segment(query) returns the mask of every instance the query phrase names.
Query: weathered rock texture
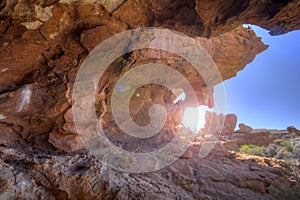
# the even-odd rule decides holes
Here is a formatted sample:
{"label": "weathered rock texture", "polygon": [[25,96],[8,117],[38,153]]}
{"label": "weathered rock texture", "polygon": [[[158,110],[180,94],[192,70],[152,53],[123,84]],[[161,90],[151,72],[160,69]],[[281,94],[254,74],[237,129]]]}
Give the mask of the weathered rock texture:
{"label": "weathered rock texture", "polygon": [[263,130],[265,131],[260,131],[251,133],[245,132],[247,133],[235,133],[233,138],[236,139],[237,142],[240,146],[244,144],[253,144],[259,146],[267,146],[273,142],[276,138],[276,137],[273,138],[271,137],[272,135],[271,131],[267,130]]}
{"label": "weathered rock texture", "polygon": [[[160,26],[157,22],[161,18],[153,14],[152,6],[165,6],[158,2],[148,5],[147,1],[127,1],[111,14],[99,3],[77,3],[68,4],[47,1],[43,3],[23,1],[18,3],[9,9],[4,9],[2,15],[0,44],[1,48],[0,54],[1,58],[0,63],[1,75],[0,79],[1,105],[1,127],[6,130],[4,135],[9,132],[14,135],[8,142],[16,142],[45,149],[58,149],[62,151],[77,150],[82,148],[73,123],[71,104],[73,83],[80,65],[88,53],[103,40],[119,32],[135,27],[150,25]],[[200,75],[185,61],[178,57],[165,54],[168,58],[153,60],[151,51],[144,50],[131,53],[113,63],[102,77],[99,83],[96,109],[98,114],[102,118],[108,133],[118,133],[122,132],[115,126],[110,109],[110,97],[114,83],[128,70],[141,64],[152,62],[168,65],[176,69],[186,77],[194,88],[200,105],[213,106],[212,88],[207,88]],[[224,80],[235,76],[237,72],[243,69],[247,63],[251,62],[257,54],[266,49],[265,45],[257,38],[252,30],[240,27],[211,39],[201,38],[202,33],[195,33],[184,25],[185,29],[198,40],[213,58]],[[139,89],[138,93],[142,94],[140,98],[133,96],[130,106],[132,117],[137,124],[146,125],[150,119],[147,115],[149,107],[154,103],[170,107],[177,107],[173,103],[174,97],[171,92],[161,87],[149,85]],[[27,29],[21,24],[38,20],[44,22],[40,27]],[[180,124],[180,116],[166,125],[166,130]],[[188,8],[195,5],[190,2],[181,3],[177,2],[172,10],[177,7]],[[170,16],[169,20],[187,23],[181,18]],[[118,48],[124,48],[129,44],[118,42]],[[201,26],[194,25],[194,30],[201,30]],[[130,9],[138,8],[139,12],[134,12]],[[176,26],[172,26],[176,30],[182,30]],[[41,8],[48,11],[39,12]],[[137,18],[136,14],[140,15],[141,19]],[[168,116],[174,116],[171,111]],[[156,7],[157,11],[163,7]],[[190,9],[184,11],[189,13]],[[18,9],[23,10],[23,14]],[[196,12],[192,13],[197,16]]]}
{"label": "weathered rock texture", "polygon": [[237,120],[237,116],[234,114],[228,114],[226,115],[222,114],[218,114],[215,112],[213,112],[207,111],[205,115],[205,126],[201,131],[204,133],[217,134],[228,135],[232,135],[234,132],[236,126]]}
{"label": "weathered rock texture", "polygon": [[171,166],[158,171],[145,174],[134,174],[122,173],[108,168],[101,162],[90,156],[80,154],[59,156],[55,155],[46,155],[38,153],[32,155],[23,153],[14,149],[6,148],[1,148],[0,153],[0,164],[1,168],[0,179],[1,188],[0,193],[0,199],[13,199],[17,198],[34,199],[155,199],[225,199],[270,199],[273,194],[279,193],[284,195],[283,198],[290,198],[292,194],[284,193],[283,188],[291,188],[295,187],[295,183],[287,178],[289,176],[284,167],[282,161],[272,159],[243,155],[236,155],[224,152],[220,146],[204,159],[200,160],[197,157],[197,145],[190,149],[193,155],[191,159],[179,159]]}
{"label": "weathered rock texture", "polygon": [[235,132],[242,133],[249,133],[254,129],[252,128],[251,127],[244,124],[239,124],[239,130],[238,130]]}
{"label": "weathered rock texture", "polygon": [[[261,148],[263,151],[252,151],[252,154],[264,154],[266,157],[270,157],[278,159],[283,159],[286,163],[288,165],[293,168],[293,173],[299,176],[300,174],[300,137],[294,131],[298,130],[295,127],[288,127],[287,130],[278,130],[258,129],[254,129],[250,132],[239,133],[235,133],[229,138],[232,140],[226,142],[224,146],[228,149],[232,151],[239,152],[241,147],[246,144],[251,149],[251,145],[255,145],[255,148]],[[291,133],[291,129],[293,130]]]}
{"label": "weathered rock texture", "polygon": [[[224,80],[232,78],[266,48],[253,31],[240,25],[247,23],[257,24],[270,30],[272,34],[281,34],[300,28],[299,18],[300,14],[299,1],[259,0],[226,1],[216,0],[170,0],[166,1],[156,0],[151,1],[143,0],[105,1],[87,0],[83,1],[69,0],[5,0],[0,2],[0,145],[13,147],[17,144],[25,146],[28,151],[68,152],[83,149],[72,119],[72,90],[76,75],[80,65],[91,50],[105,39],[117,33],[133,28],[152,26],[168,28],[185,33],[197,39],[211,56],[216,64]],[[287,180],[275,173],[272,168],[260,168],[254,172],[250,171],[252,164],[235,163],[234,159],[217,160],[210,158],[204,162],[197,161],[193,175],[176,174],[171,182],[167,175],[171,168],[145,176],[147,181],[140,174],[127,179],[124,175],[112,172],[118,178],[108,178],[107,171],[97,176],[103,164],[96,162],[91,177],[88,169],[84,167],[85,163],[93,163],[92,158],[60,156],[14,153],[6,150],[1,152],[1,195],[13,195],[13,197],[29,199],[38,198],[72,198],[83,199],[85,195],[97,198],[102,197],[110,198],[141,197],[143,189],[130,187],[129,183],[143,184],[147,185],[153,181],[162,180],[153,185],[153,191],[145,194],[148,198],[157,196],[161,190],[171,198],[177,196],[190,198],[207,199],[215,196],[231,198],[236,194],[238,199],[251,197],[267,198],[266,188],[277,179],[288,185]],[[200,75],[184,60],[175,55],[162,52],[157,53],[167,55],[168,59],[159,58],[153,61],[152,53],[147,49],[126,54],[114,62],[103,75],[98,85],[96,99],[96,110],[102,121],[108,136],[115,143],[120,137],[126,148],[130,149],[133,138],[128,137],[114,125],[110,108],[110,98],[113,86],[119,78],[132,68],[141,64],[152,62],[168,65],[176,69],[189,80],[196,92],[199,104],[213,107],[212,86],[205,85]],[[167,124],[162,131],[152,142],[159,145],[170,140],[174,136],[173,128],[181,123],[181,112],[174,102],[174,96],[171,91],[159,86],[147,85],[137,91],[142,98],[133,97],[130,106],[132,117],[137,124],[144,125],[149,123],[148,109],[152,104],[157,103],[170,108]],[[224,172],[226,176],[213,176],[216,178],[206,179],[208,174],[215,174],[219,171]],[[116,48],[125,48],[129,45],[120,40]],[[177,184],[185,183],[184,189],[177,188]],[[231,171],[232,165],[237,167],[234,176]],[[241,182],[240,175],[251,182]],[[227,192],[238,191],[232,195]],[[250,174],[244,174],[246,168]],[[225,191],[218,188],[230,188]],[[116,183],[108,183],[116,179]]]}
{"label": "weathered rock texture", "polygon": [[199,16],[202,20],[204,25],[204,32],[207,36],[212,35],[217,35],[223,32],[226,32],[236,27],[241,23],[246,24],[254,24],[260,26],[269,30],[272,35],[277,35],[289,32],[290,31],[299,29],[299,6],[300,2],[293,0],[248,0],[236,1],[232,0],[228,1],[210,1],[196,0],[196,9]]}
{"label": "weathered rock texture", "polygon": [[[287,151],[284,153],[288,154],[291,150],[292,152],[293,150],[292,146],[296,146],[297,151],[298,153],[298,145],[299,135],[295,134],[293,134],[294,132],[290,133],[291,127],[288,127],[287,130],[283,130],[261,129],[251,129],[251,131],[237,132],[234,133],[231,138],[231,141],[226,143],[226,146],[232,146],[233,148],[228,147],[231,150],[238,151],[241,146],[245,144],[248,145],[254,144],[253,145],[266,147],[270,146],[270,151],[274,145],[285,146]],[[293,126],[294,130],[298,130],[294,127]],[[278,153],[277,151],[276,154]]]}
{"label": "weathered rock texture", "polygon": [[289,133],[290,134],[295,134],[299,136],[300,136],[300,130],[299,130],[292,126],[289,126],[287,129],[287,130]]}

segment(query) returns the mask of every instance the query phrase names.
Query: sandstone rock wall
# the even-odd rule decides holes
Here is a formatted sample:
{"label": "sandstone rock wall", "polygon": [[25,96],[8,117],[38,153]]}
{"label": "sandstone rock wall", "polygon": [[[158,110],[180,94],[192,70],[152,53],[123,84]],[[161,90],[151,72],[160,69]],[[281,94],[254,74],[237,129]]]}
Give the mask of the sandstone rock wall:
{"label": "sandstone rock wall", "polygon": [[[203,160],[196,158],[182,159],[167,168],[160,171],[147,174],[123,174],[107,168],[102,162],[89,156],[85,152],[68,154],[73,151],[84,149],[76,132],[72,116],[72,91],[77,72],[81,64],[92,49],[106,38],[129,29],[150,26],[167,28],[187,34],[197,40],[212,57],[224,80],[232,78],[260,53],[267,48],[252,30],[240,26],[246,23],[255,24],[269,29],[273,35],[282,34],[299,28],[300,1],[260,0],[223,1],[219,0],[152,0],[99,1],[91,0],[80,1],[74,0],[5,0],[0,2],[0,164],[0,199],[100,199],[152,198],[213,199],[269,199],[274,191],[285,194],[282,190],[282,186],[292,188],[294,183],[291,175],[284,172],[280,162],[272,159],[257,158],[229,155],[224,151],[213,153]],[[114,83],[130,69],[154,59],[150,55],[163,55],[168,56],[167,60],[160,57],[153,62],[168,65],[176,69],[189,80],[196,92],[199,104],[213,107],[212,86],[204,84],[202,77],[183,59],[165,52],[152,52],[148,50],[140,50],[123,56],[115,61],[99,80],[96,97],[96,113],[101,118],[108,137],[117,144],[119,138],[125,149],[133,151],[137,147],[131,144],[133,140],[119,130],[112,118],[110,107],[110,98]],[[166,125],[159,135],[151,141],[157,146],[162,145],[174,136],[173,128],[180,124],[181,114],[177,104],[173,103],[175,97],[172,92],[162,87],[149,85],[137,90],[144,98],[132,98],[130,106],[132,113],[131,117],[138,123],[142,125],[149,123],[148,109],[154,103],[159,103],[173,111],[169,113]],[[116,41],[116,48],[125,49],[129,44],[123,41]],[[211,82],[215,84],[220,83],[212,75]],[[147,147],[147,141],[137,141],[141,145]],[[188,105],[188,101],[180,103]],[[149,103],[149,97],[154,101]]]}
{"label": "sandstone rock wall", "polygon": [[[176,1],[171,4],[162,5],[162,1],[154,1],[150,4],[146,1],[126,1],[113,11],[107,10],[103,2],[95,3],[77,1],[72,3],[53,1],[24,1],[12,2],[3,2],[0,29],[0,58],[0,67],[1,73],[0,80],[1,104],[1,115],[0,126],[6,130],[2,137],[9,133],[13,135],[7,142],[16,142],[44,149],[75,150],[82,148],[70,113],[72,112],[71,106],[72,90],[77,71],[86,56],[98,43],[115,34],[128,29],[143,26],[158,26],[170,28],[192,34],[213,58],[224,80],[232,77],[254,59],[257,54],[266,49],[265,45],[257,38],[252,30],[240,27],[216,37],[210,39],[202,38],[201,25],[195,21],[185,21],[194,17],[184,18],[185,14],[198,16],[195,10],[195,3],[188,1]],[[151,52],[147,51],[135,52],[117,60],[103,76],[99,83],[96,108],[99,116],[102,116],[109,133],[120,132],[115,126],[109,109],[110,105],[110,97],[114,83],[128,70],[141,64],[147,63],[153,59]],[[153,86],[148,86],[139,90],[145,100],[154,99],[150,104],[142,101],[137,98],[132,98],[132,118],[141,125],[149,123],[148,109],[152,103],[172,106],[174,98],[169,90]],[[175,68],[187,78],[195,90],[200,105],[213,106],[212,89],[205,85],[200,75],[196,73],[187,62],[173,55],[164,54],[169,60],[157,59],[155,63],[166,64]],[[173,121],[166,128],[170,129],[180,122],[180,117]],[[125,48],[127,44],[119,40],[117,48]],[[172,21],[179,25],[167,26]],[[22,95],[22,90],[26,91],[27,96]],[[163,6],[171,7],[162,11]],[[212,81],[217,78],[211,76]],[[22,108],[22,112],[17,112]]]}
{"label": "sandstone rock wall", "polygon": [[212,134],[232,135],[234,134],[234,131],[236,126],[237,120],[237,116],[234,114],[228,114],[226,115],[222,114],[218,114],[215,112],[213,112],[207,111],[205,115],[205,127],[200,132]]}

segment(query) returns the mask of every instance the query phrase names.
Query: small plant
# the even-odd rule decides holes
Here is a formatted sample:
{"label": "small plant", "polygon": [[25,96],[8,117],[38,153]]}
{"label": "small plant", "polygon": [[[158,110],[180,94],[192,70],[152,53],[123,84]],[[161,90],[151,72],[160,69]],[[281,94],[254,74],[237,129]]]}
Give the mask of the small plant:
{"label": "small plant", "polygon": [[290,142],[287,140],[282,140],[284,141],[280,142],[280,145],[288,152],[289,152],[293,151],[293,149]]}
{"label": "small plant", "polygon": [[273,141],[273,143],[278,144],[279,144],[283,141],[285,140],[283,139],[277,139]]}
{"label": "small plant", "polygon": [[293,132],[290,136],[292,137],[290,138],[294,138],[293,139],[297,137],[295,136],[297,136],[295,132]]}
{"label": "small plant", "polygon": [[240,152],[246,153],[250,155],[263,156],[265,156],[264,149],[265,148],[261,146],[257,146],[253,144],[248,144],[250,145],[244,144],[246,145],[242,145],[240,149]]}

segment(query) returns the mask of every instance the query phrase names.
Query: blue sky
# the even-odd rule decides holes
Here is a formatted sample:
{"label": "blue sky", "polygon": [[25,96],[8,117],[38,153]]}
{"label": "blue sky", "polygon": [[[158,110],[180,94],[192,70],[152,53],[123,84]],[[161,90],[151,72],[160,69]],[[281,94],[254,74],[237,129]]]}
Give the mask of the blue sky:
{"label": "blue sky", "polygon": [[238,123],[244,123],[255,128],[264,128],[285,129],[292,124],[299,129],[300,127],[300,31],[295,31],[279,36],[270,36],[267,31],[256,26],[252,26],[257,35],[262,38],[263,42],[269,45],[268,49],[257,56],[253,62],[247,65],[245,69],[238,73],[236,77],[230,79],[224,82],[226,97],[226,112],[236,114],[238,118]]}

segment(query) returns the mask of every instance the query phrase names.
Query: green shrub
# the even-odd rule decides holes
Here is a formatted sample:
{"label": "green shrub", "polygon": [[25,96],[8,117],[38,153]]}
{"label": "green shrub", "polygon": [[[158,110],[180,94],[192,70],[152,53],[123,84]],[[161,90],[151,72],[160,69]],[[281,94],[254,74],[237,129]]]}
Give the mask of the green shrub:
{"label": "green shrub", "polygon": [[290,138],[296,138],[297,134],[296,136],[296,133],[292,133],[290,136],[292,137]]}
{"label": "green shrub", "polygon": [[240,152],[246,153],[250,155],[265,156],[264,149],[265,148],[261,146],[257,146],[253,144],[248,144],[250,145],[244,144],[246,145],[242,145],[240,149]]}
{"label": "green shrub", "polygon": [[282,140],[284,141],[280,142],[280,145],[288,152],[294,151],[293,150],[293,149],[289,141],[287,140]]}
{"label": "green shrub", "polygon": [[273,143],[278,144],[279,144],[283,141],[285,140],[283,139],[277,139],[273,141]]}

